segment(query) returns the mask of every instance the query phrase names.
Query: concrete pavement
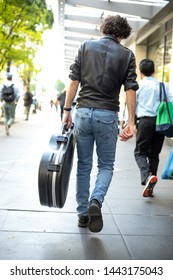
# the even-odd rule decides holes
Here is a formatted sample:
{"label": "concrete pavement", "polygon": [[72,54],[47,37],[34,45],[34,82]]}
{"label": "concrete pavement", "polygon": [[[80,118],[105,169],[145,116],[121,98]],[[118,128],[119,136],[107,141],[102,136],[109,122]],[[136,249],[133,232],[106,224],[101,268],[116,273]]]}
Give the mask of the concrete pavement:
{"label": "concrete pavement", "polygon": [[[0,124],[0,260],[107,260],[173,260],[173,182],[169,180],[161,180],[160,175],[170,150],[170,146],[164,145],[161,155],[158,177],[159,181],[155,188],[155,198],[143,198],[138,169],[133,156],[134,138],[125,143],[118,141],[115,170],[112,182],[102,209],[104,222],[104,229],[99,233],[92,233],[87,229],[77,228],[75,193],[76,154],[74,162],[66,204],[62,209],[56,209],[40,206],[38,192],[38,168],[40,159],[48,143],[50,136],[60,125],[59,115],[48,109],[31,115],[29,121],[24,121],[23,113],[17,112],[16,121],[10,132],[10,136],[6,136],[2,120]],[[95,159],[91,179],[92,186],[96,177],[97,165]]]}

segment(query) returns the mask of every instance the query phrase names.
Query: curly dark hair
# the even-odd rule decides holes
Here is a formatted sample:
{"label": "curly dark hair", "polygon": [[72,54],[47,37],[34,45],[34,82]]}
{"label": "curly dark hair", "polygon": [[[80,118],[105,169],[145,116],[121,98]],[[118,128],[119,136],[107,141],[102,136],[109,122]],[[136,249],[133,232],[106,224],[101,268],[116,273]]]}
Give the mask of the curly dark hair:
{"label": "curly dark hair", "polygon": [[108,35],[112,35],[116,38],[120,38],[125,39],[129,37],[131,33],[132,29],[128,23],[126,18],[124,18],[118,15],[114,16],[110,16],[109,14],[104,20],[101,26],[100,25],[100,30],[103,34]]}

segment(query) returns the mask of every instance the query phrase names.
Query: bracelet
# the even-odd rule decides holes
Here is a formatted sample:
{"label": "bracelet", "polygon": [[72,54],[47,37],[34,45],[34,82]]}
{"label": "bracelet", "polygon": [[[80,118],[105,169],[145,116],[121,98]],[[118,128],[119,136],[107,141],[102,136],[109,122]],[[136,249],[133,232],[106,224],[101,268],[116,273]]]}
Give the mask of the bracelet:
{"label": "bracelet", "polygon": [[72,110],[71,106],[70,108],[63,107],[63,110],[67,111],[71,111]]}

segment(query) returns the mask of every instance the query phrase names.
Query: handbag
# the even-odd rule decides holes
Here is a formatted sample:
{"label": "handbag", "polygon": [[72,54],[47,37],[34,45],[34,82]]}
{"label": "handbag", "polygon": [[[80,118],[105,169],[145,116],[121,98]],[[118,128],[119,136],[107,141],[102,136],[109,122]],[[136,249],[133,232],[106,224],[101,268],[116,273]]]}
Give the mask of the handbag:
{"label": "handbag", "polygon": [[173,104],[172,102],[167,100],[167,98],[164,84],[162,81],[160,84],[160,102],[157,113],[156,122],[156,131],[168,137],[173,137]]}
{"label": "handbag", "polygon": [[172,147],[167,159],[164,169],[161,175],[161,178],[164,179],[168,179],[173,180],[173,147]]}

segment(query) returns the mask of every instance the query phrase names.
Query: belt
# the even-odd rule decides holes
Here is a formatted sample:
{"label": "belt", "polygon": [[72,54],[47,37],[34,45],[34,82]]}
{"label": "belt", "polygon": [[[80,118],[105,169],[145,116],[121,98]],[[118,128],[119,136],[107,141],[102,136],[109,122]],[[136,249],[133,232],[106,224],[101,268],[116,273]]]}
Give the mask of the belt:
{"label": "belt", "polygon": [[156,118],[156,116],[150,117],[152,116],[142,116],[144,117],[140,117],[136,119],[138,120],[146,118],[151,118],[149,119],[153,118]]}

